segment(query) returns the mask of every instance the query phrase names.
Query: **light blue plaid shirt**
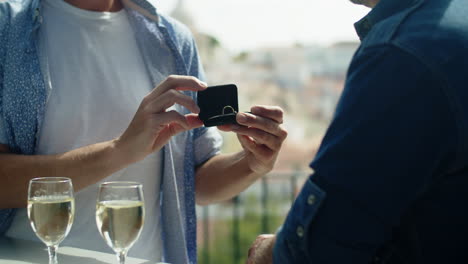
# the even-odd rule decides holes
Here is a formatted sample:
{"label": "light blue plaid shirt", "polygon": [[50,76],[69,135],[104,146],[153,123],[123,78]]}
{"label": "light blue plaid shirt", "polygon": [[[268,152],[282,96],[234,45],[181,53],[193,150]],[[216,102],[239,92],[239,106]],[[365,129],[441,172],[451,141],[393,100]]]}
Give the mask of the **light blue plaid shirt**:
{"label": "light blue plaid shirt", "polygon": [[[32,156],[35,152],[37,136],[40,132],[48,95],[52,89],[49,84],[47,54],[40,54],[38,47],[38,33],[42,20],[39,0],[10,0],[6,2],[0,2],[0,143],[7,144],[13,152]],[[218,153],[222,142],[221,137],[216,129],[202,128],[182,133],[172,138],[164,148],[161,209],[165,261],[176,264],[196,263],[196,224],[194,186],[195,167]],[[153,5],[145,0],[123,0],[147,69],[154,86],[158,76],[174,74],[195,76],[204,80],[203,73],[193,38],[189,30],[177,21],[159,14]],[[0,210],[0,234],[4,234],[9,227],[14,216],[15,209]],[[187,113],[186,109],[176,106],[179,112]],[[195,99],[196,93],[185,92]]]}

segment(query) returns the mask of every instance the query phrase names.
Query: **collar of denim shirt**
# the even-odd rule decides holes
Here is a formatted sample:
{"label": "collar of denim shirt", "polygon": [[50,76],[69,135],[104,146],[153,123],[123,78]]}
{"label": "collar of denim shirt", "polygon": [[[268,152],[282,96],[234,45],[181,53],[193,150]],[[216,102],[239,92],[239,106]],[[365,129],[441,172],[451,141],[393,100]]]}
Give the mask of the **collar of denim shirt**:
{"label": "collar of denim shirt", "polygon": [[374,26],[381,21],[399,12],[409,8],[418,4],[425,0],[380,0],[380,2],[363,18],[354,24],[355,29],[358,35],[361,40],[366,37],[366,36]]}

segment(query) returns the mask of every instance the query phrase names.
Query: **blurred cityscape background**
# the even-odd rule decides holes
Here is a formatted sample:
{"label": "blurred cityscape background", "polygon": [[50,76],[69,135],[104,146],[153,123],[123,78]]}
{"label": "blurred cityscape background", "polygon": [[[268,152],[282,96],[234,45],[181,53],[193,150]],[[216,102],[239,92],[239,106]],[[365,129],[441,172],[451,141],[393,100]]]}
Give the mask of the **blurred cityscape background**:
{"label": "blurred cityscape background", "polygon": [[[173,0],[156,2],[162,10],[188,26],[195,36],[209,85],[235,83],[239,90],[239,106],[241,111],[249,111],[250,106],[257,104],[278,105],[285,110],[285,126],[289,134],[280,154],[274,171],[231,201],[218,205],[197,208],[198,218],[198,242],[199,264],[236,264],[245,263],[248,249],[258,234],[275,232],[283,221],[294,199],[310,172],[308,165],[314,157],[344,86],[346,71],[352,57],[359,44],[352,24],[366,14],[367,9],[351,5],[348,0],[292,0],[288,1],[268,0],[199,0],[195,1]],[[225,141],[224,152],[232,152],[240,149],[236,136],[231,133],[223,133]]]}

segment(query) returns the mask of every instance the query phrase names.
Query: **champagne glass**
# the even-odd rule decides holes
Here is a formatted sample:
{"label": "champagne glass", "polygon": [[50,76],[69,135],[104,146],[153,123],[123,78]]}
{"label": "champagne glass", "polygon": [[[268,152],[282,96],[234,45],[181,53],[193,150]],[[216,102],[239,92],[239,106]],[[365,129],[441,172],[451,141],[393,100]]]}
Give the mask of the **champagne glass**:
{"label": "champagne glass", "polygon": [[57,264],[57,250],[59,245],[69,233],[74,219],[74,197],[71,179],[60,177],[48,177],[46,178],[35,178],[29,181],[28,200],[28,216],[32,228],[40,240],[41,240],[47,245],[49,256],[49,264]]}
{"label": "champagne glass", "polygon": [[124,264],[128,251],[138,239],[144,224],[144,218],[145,214],[142,187],[141,183],[133,182],[105,182],[100,185],[99,190],[96,208],[96,221],[99,232],[106,242],[114,251],[120,264]]}

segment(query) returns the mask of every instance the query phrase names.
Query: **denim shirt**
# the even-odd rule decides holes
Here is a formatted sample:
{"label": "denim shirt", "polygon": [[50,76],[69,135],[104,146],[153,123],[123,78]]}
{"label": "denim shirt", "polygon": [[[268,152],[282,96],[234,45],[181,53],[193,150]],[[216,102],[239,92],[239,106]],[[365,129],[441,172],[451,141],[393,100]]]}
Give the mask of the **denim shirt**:
{"label": "denim shirt", "polygon": [[[35,154],[36,142],[40,131],[48,96],[52,87],[49,81],[47,57],[52,54],[40,54],[38,47],[38,33],[42,20],[39,0],[11,0],[0,3],[0,123],[0,139],[15,153],[29,155]],[[221,145],[221,138],[216,129],[200,128],[175,135],[164,148],[161,199],[163,240],[165,261],[176,264],[196,263],[196,245],[195,184],[194,185],[195,167],[218,153]],[[194,41],[188,29],[173,19],[160,15],[152,5],[145,0],[123,0],[131,24],[147,70],[154,86],[158,85],[156,76],[173,74],[190,75],[203,79],[203,73]],[[0,210],[0,234],[4,234],[8,228],[14,215],[14,209]],[[188,110],[176,105],[176,111],[186,114]],[[195,100],[196,92],[184,92]]]}
{"label": "denim shirt", "polygon": [[369,14],[355,25],[362,42],[353,58],[348,72],[344,90],[331,123],[311,167],[315,171],[305,184],[292,207],[282,228],[278,233],[273,255],[275,264],[304,263],[468,263],[468,85],[468,3],[464,0],[381,0]]}

